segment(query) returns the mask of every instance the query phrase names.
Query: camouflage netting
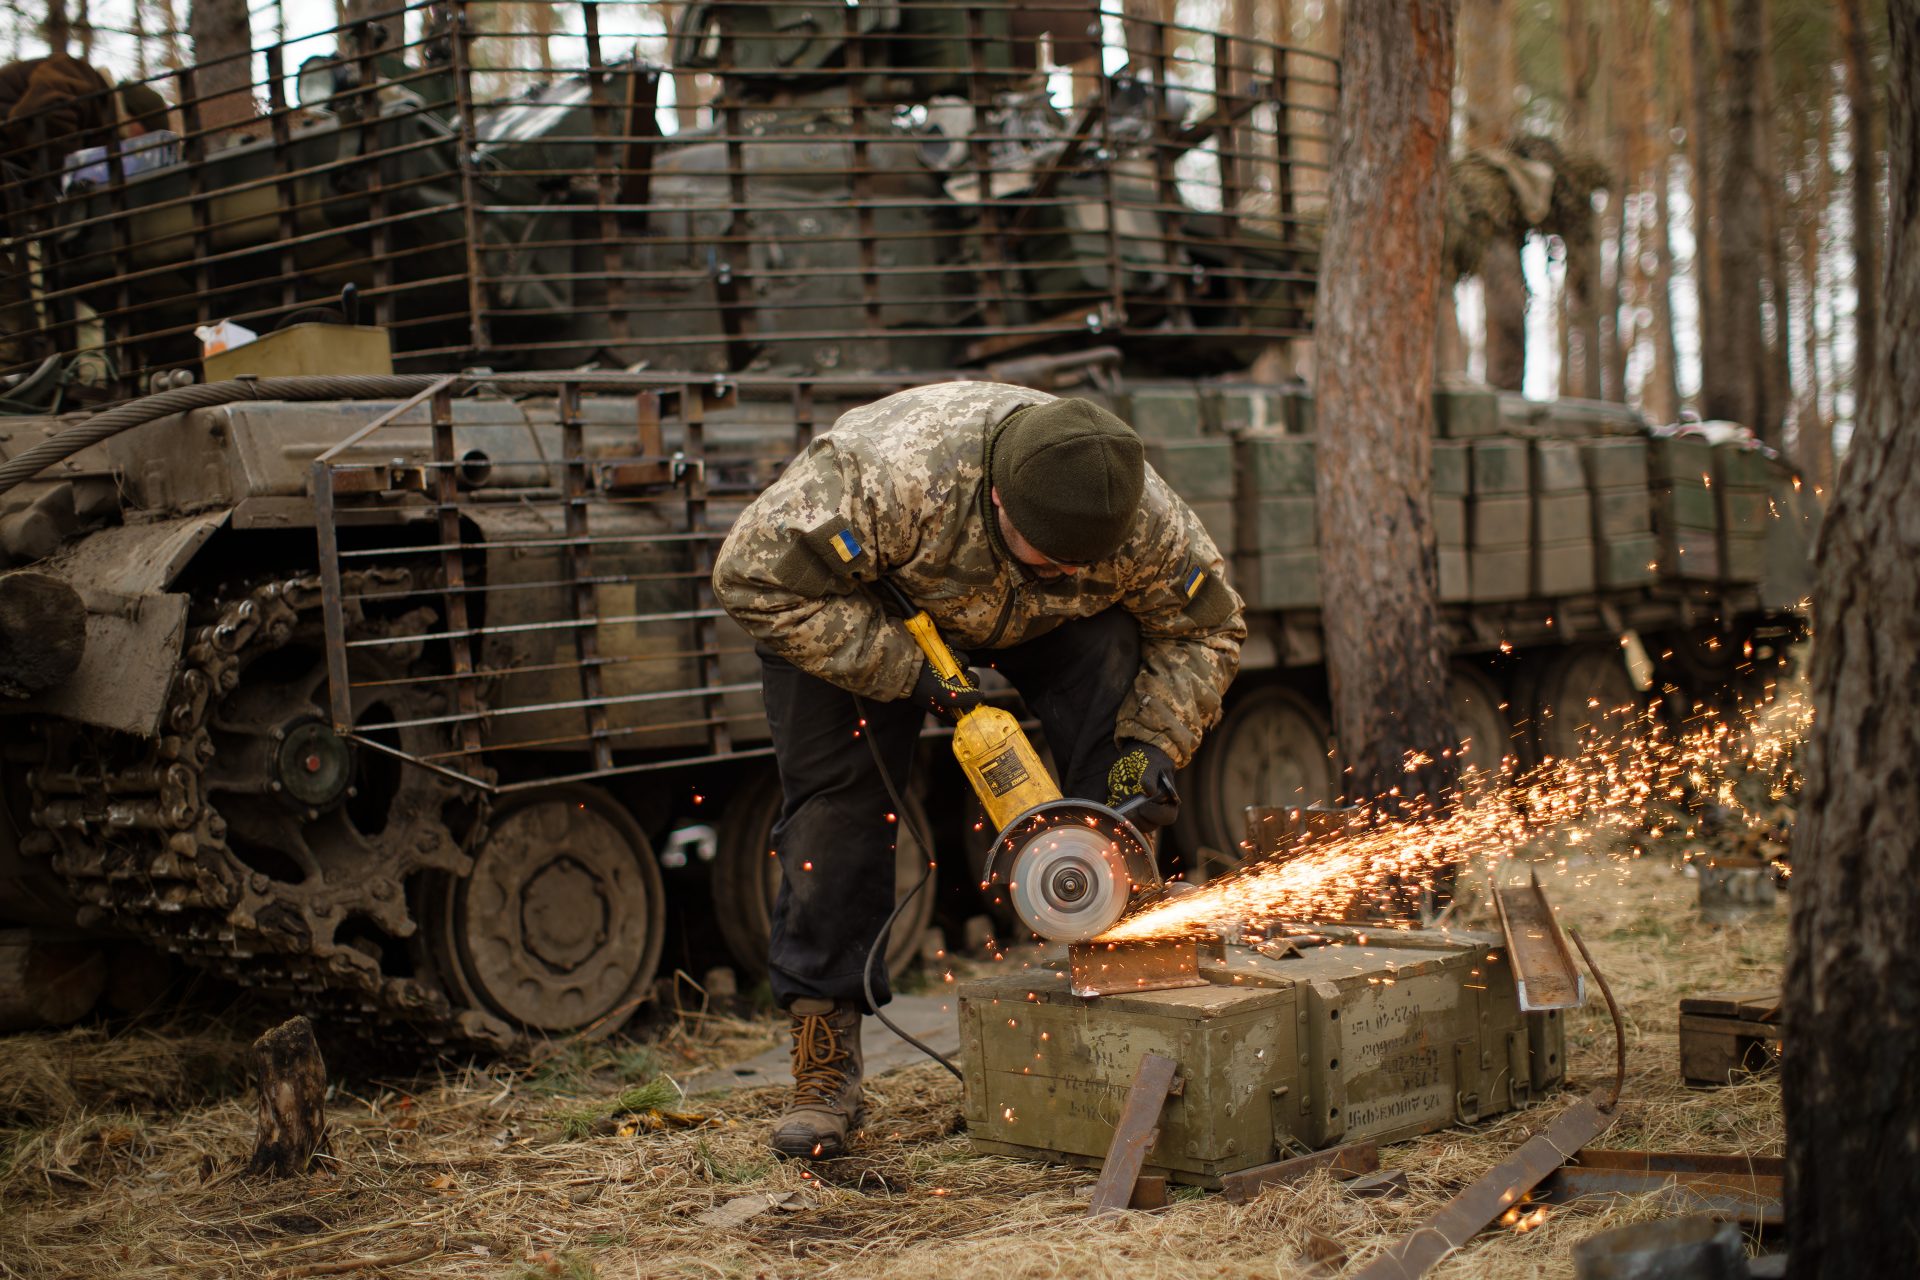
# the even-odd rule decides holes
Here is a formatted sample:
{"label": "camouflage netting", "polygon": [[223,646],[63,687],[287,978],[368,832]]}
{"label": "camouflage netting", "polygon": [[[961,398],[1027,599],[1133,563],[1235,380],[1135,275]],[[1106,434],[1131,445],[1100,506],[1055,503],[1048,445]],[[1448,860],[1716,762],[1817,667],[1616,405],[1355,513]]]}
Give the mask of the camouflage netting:
{"label": "camouflage netting", "polygon": [[[1475,274],[1488,247],[1501,241],[1521,242],[1530,234],[1560,237],[1572,251],[1589,245],[1596,235],[1591,197],[1611,183],[1610,171],[1589,153],[1565,151],[1551,138],[1528,134],[1500,151],[1474,150],[1454,161],[1449,174],[1444,261],[1452,281]],[[1539,178],[1537,191],[1529,178]]]}

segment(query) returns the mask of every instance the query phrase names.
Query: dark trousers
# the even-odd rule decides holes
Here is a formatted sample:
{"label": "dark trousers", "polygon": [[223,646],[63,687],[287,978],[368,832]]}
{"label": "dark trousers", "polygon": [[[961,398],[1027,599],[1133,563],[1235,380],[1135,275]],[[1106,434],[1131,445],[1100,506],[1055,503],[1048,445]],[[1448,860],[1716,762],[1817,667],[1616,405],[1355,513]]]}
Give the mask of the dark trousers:
{"label": "dark trousers", "polygon": [[[772,841],[784,872],[773,915],[769,962],[773,997],[782,1009],[802,996],[865,1003],[861,972],[867,955],[895,904],[895,825],[886,819],[895,809],[874,758],[876,748],[899,792],[905,795],[926,710],[913,699],[884,703],[862,700],[762,650],[764,697],[784,798]],[[1140,642],[1137,622],[1122,610],[1073,621],[1024,645],[970,655],[975,666],[993,666],[1010,680],[1040,722],[1067,795],[1106,802],[1106,775],[1118,753],[1114,741],[1116,717],[1139,672]],[[891,993],[884,962],[875,962],[875,1000],[885,1005]]]}

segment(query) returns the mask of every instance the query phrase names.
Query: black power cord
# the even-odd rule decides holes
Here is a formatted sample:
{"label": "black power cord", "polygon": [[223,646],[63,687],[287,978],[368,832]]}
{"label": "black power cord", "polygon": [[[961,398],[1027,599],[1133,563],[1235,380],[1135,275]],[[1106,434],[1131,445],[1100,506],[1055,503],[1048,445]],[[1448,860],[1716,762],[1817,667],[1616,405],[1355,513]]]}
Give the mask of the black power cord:
{"label": "black power cord", "polygon": [[[863,969],[863,985],[867,1003],[881,1023],[897,1036],[939,1064],[964,1084],[964,1076],[952,1061],[890,1020],[874,997],[874,965],[884,954],[893,926],[912,899],[926,888],[937,867],[933,841],[904,803],[868,726],[862,734],[901,824],[907,827],[918,841],[926,856],[927,866],[912,889],[898,900],[868,952]],[[857,712],[864,722],[868,719],[865,702],[855,695],[854,700]]]}

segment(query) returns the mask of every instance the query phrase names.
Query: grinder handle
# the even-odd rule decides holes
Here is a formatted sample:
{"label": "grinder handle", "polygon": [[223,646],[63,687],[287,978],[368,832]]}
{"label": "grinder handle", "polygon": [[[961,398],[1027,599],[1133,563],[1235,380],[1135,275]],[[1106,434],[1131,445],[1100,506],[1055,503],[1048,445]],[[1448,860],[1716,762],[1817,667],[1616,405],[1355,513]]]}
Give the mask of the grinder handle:
{"label": "grinder handle", "polygon": [[890,580],[882,578],[876,582],[902,611],[905,625],[937,675],[949,681],[965,678],[968,687],[976,687],[941,636],[934,621],[925,610],[917,608],[899,587]]}

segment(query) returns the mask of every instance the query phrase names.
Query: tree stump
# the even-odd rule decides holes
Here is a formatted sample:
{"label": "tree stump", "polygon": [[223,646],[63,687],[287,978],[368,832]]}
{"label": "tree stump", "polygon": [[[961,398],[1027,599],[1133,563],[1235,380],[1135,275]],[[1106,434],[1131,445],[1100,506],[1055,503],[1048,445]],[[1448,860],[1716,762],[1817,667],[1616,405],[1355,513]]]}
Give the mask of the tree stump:
{"label": "tree stump", "polygon": [[307,1173],[316,1154],[326,1151],[327,1137],[324,1104],[326,1081],[324,1063],[307,1017],[298,1016],[260,1036],[251,1047],[260,1096],[256,1145],[244,1171],[250,1176],[280,1177]]}

